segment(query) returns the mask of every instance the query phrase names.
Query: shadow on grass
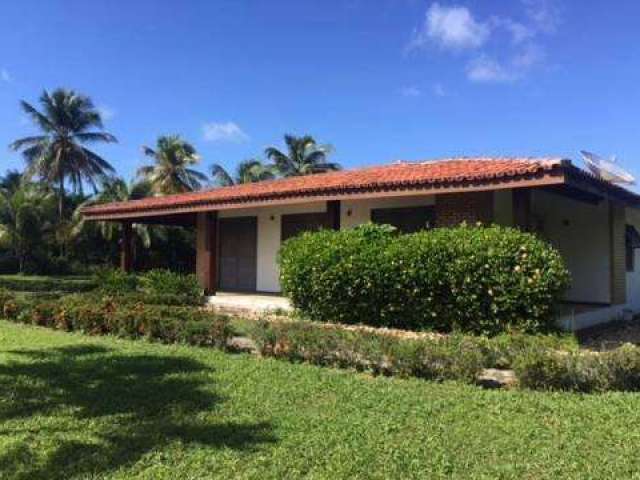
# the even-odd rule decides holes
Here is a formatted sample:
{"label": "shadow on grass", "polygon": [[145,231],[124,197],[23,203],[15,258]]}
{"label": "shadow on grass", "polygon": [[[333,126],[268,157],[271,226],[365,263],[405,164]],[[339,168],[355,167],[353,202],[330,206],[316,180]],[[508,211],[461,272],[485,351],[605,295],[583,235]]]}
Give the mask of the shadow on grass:
{"label": "shadow on grass", "polygon": [[[0,366],[0,435],[16,439],[0,456],[0,476],[6,474],[15,479],[62,478],[99,475],[136,462],[147,453],[161,450],[171,444],[186,446],[192,445],[214,448],[252,449],[261,443],[274,441],[270,424],[225,422],[209,414],[224,400],[211,391],[211,368],[186,357],[124,354],[99,346],[88,345],[49,349],[12,351],[18,358]],[[43,450],[35,450],[35,444],[46,445]]]}

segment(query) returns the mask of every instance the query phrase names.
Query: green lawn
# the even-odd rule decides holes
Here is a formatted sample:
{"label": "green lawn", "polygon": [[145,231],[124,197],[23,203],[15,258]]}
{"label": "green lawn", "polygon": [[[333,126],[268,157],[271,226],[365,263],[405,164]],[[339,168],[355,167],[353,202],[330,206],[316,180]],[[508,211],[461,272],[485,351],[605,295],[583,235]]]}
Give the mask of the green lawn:
{"label": "green lawn", "polygon": [[353,373],[189,347],[179,347],[69,334],[0,322],[0,478],[36,479],[41,478],[331,478],[621,478],[640,477],[640,457],[636,454],[640,439],[640,396],[629,394],[584,395],[489,391],[470,386],[371,377]]}

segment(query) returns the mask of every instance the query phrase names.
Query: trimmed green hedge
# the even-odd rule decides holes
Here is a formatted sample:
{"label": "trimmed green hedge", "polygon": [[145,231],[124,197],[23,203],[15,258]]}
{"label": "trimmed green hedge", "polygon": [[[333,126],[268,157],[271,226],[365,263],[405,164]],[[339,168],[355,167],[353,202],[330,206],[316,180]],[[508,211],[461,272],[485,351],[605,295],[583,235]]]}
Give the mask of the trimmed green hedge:
{"label": "trimmed green hedge", "polygon": [[0,291],[0,316],[11,321],[59,329],[66,331],[79,331],[90,334],[110,334],[127,338],[145,338],[167,343],[185,343],[193,345],[226,348],[227,342],[232,333],[228,317],[190,307],[181,307],[124,302],[118,301],[118,297],[106,297],[100,298],[94,295],[69,295],[57,301],[40,302],[36,299],[16,298],[13,294]]}
{"label": "trimmed green hedge", "polygon": [[532,350],[518,357],[515,362],[515,369],[521,386],[537,390],[552,390],[573,391],[585,393],[602,392],[611,390],[624,391],[640,391],[640,347],[628,344],[610,351],[600,353],[592,352],[565,352],[540,349]]}
{"label": "trimmed green hedge", "polygon": [[79,277],[55,277],[20,275],[4,275],[0,277],[0,289],[23,292],[40,292],[44,293],[49,292],[85,292],[90,291],[96,288],[96,283],[91,279]]}
{"label": "trimmed green hedge", "polygon": [[297,309],[312,320],[411,329],[457,330],[492,335],[513,329],[529,332],[541,332],[555,329],[553,309],[569,285],[569,274],[558,252],[536,236],[514,229],[495,226],[443,228],[407,235],[396,235],[392,227],[367,224],[351,230],[306,233],[285,242],[279,256],[282,289]]}
{"label": "trimmed green hedge", "polygon": [[339,327],[331,328],[309,322],[257,322],[250,334],[256,342],[262,355],[287,359],[291,361],[302,361],[319,365],[346,368],[354,368],[361,371],[369,371],[375,374],[415,377],[438,381],[457,380],[473,383],[483,367],[483,353],[477,344],[464,338],[422,339],[404,339],[372,332],[348,330]]}

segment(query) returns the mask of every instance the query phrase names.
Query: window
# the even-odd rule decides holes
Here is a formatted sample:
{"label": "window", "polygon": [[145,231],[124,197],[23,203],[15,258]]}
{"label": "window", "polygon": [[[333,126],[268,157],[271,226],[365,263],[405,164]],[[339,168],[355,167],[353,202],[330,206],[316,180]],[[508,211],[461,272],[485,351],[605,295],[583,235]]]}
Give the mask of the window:
{"label": "window", "polygon": [[320,213],[308,213],[283,215],[281,221],[281,241],[283,242],[288,239],[304,232],[311,231],[311,232],[329,228],[329,218],[326,212],[322,212]]}
{"label": "window", "polygon": [[380,224],[388,224],[393,226],[403,233],[413,233],[422,230],[434,227],[435,219],[435,210],[432,205],[427,207],[412,207],[396,208],[374,209],[371,212],[371,219],[373,223]]}
{"label": "window", "polygon": [[636,229],[636,228],[630,225],[626,225],[625,234],[625,252],[626,268],[627,272],[631,272],[635,271],[635,249],[640,248],[640,235]]}

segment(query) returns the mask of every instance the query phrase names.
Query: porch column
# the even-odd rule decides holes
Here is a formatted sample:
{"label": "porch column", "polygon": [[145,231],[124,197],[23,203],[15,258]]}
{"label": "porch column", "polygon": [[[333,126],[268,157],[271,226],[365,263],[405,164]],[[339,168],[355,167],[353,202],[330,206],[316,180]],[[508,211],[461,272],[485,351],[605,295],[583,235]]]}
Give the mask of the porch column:
{"label": "porch column", "polygon": [[329,221],[329,228],[333,230],[340,230],[341,226],[341,204],[340,200],[333,200],[327,202],[327,213]]}
{"label": "porch column", "polygon": [[123,221],[122,224],[121,252],[120,265],[122,271],[127,272],[131,272],[133,268],[133,244],[132,223],[129,221]]}
{"label": "porch column", "polygon": [[215,295],[218,281],[218,263],[217,259],[218,231],[218,216],[217,212],[202,212],[197,214],[196,255],[196,271],[199,282],[204,290],[206,295]]}

